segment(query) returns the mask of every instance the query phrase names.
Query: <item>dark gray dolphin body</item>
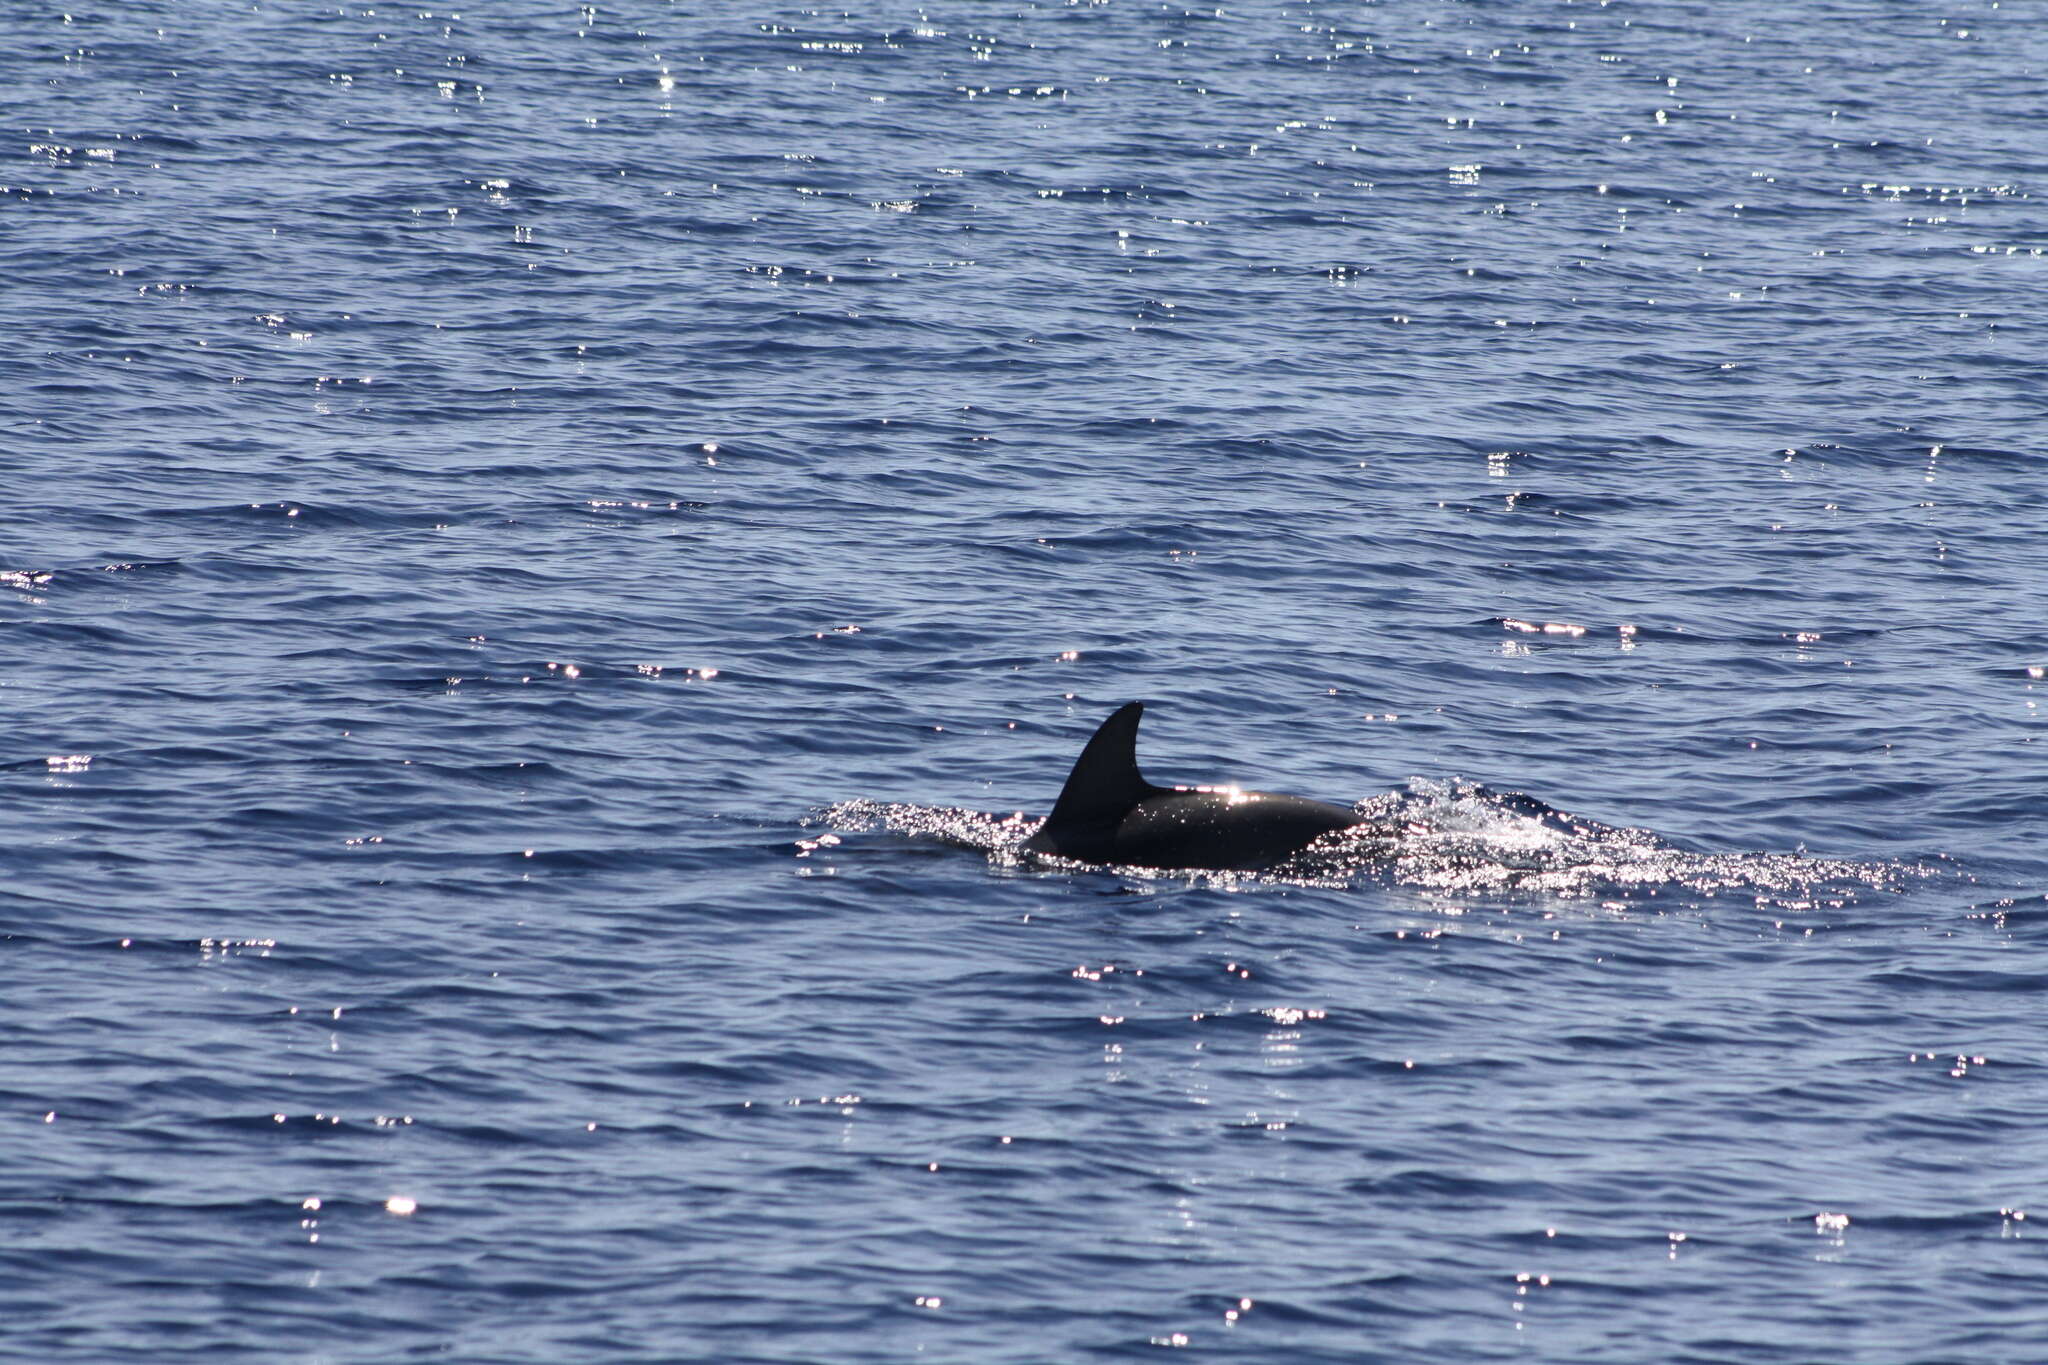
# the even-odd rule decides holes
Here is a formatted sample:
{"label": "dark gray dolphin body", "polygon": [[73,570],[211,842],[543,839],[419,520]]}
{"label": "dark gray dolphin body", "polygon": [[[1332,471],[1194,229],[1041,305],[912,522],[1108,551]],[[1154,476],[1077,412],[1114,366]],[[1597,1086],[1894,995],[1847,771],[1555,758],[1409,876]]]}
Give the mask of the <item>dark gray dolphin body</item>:
{"label": "dark gray dolphin body", "polygon": [[1161,787],[1145,781],[1136,765],[1135,742],[1143,705],[1133,701],[1109,716],[1083,750],[1046,822],[1021,845],[1023,851],[1095,863],[1156,868],[1245,869],[1271,865],[1299,852],[1320,836],[1361,823],[1360,815],[1349,808],[1305,798],[1224,787]]}

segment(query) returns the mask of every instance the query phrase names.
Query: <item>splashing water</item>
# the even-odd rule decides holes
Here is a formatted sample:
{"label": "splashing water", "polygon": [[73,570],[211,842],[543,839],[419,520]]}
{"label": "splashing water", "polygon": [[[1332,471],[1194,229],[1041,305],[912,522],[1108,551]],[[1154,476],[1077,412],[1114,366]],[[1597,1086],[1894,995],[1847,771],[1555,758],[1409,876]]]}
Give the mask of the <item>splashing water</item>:
{"label": "splashing water", "polygon": [[[1868,892],[1894,893],[1934,872],[1920,863],[1862,861],[1773,852],[1697,852],[1684,849],[1645,829],[1611,826],[1571,815],[1526,794],[1494,791],[1474,782],[1412,778],[1408,788],[1358,801],[1359,826],[1327,836],[1286,862],[1255,872],[1116,868],[1117,875],[1146,879],[1187,880],[1226,887],[1267,883],[1335,887],[1373,880],[1439,893],[1521,893],[1566,900],[1630,897],[1671,889],[1696,896],[1749,895],[1758,905],[1791,911],[1841,907]],[[1001,868],[1078,867],[1066,860],[1025,856],[1018,847],[1042,823],[1037,817],[854,799],[821,809],[805,823],[829,832],[799,841],[799,857],[842,842],[840,835],[879,833],[982,852]]]}
{"label": "splashing water", "polygon": [[1354,871],[1375,870],[1397,882],[1436,890],[1533,892],[1570,900],[1671,888],[1707,897],[1728,893],[1753,895],[1758,904],[1801,910],[1854,900],[1860,891],[1895,892],[1930,869],[1898,862],[1870,862],[1773,852],[1699,852],[1683,849],[1645,829],[1613,826],[1571,815],[1524,794],[1496,792],[1478,784],[1417,778],[1406,792],[1389,793],[1359,802],[1360,814],[1374,826],[1401,829],[1395,841],[1372,840],[1355,854],[1341,845],[1332,856],[1353,859]]}

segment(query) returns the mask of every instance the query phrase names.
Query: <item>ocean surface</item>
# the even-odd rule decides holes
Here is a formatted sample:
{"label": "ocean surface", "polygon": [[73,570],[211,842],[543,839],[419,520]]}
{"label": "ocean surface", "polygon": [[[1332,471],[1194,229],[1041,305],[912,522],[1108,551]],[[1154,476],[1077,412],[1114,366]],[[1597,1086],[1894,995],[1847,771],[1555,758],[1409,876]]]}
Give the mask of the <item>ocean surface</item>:
{"label": "ocean surface", "polygon": [[[2048,5],[2036,0],[897,3],[819,9],[769,4],[72,0],[0,12],[0,1357],[39,1361],[1106,1361],[1171,1353],[1258,1362],[2040,1362],[2048,1351],[2048,147]],[[1351,801],[1394,836],[1269,874],[1160,873],[1031,861],[1015,850],[1103,716],[1143,698],[1146,775]]]}

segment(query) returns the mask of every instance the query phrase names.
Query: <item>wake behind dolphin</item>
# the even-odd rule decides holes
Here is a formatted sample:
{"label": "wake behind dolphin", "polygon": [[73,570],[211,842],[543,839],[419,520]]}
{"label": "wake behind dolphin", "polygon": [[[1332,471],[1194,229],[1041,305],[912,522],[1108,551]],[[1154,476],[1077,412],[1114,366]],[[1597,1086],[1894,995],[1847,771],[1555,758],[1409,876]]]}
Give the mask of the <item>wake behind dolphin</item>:
{"label": "wake behind dolphin", "polygon": [[1134,700],[1106,719],[1083,749],[1046,823],[1021,844],[1021,851],[1090,863],[1161,869],[1245,870],[1269,867],[1302,852],[1321,837],[1362,824],[1362,817],[1353,809],[1306,798],[1227,787],[1162,787],[1146,781],[1136,764],[1135,743],[1144,705]]}

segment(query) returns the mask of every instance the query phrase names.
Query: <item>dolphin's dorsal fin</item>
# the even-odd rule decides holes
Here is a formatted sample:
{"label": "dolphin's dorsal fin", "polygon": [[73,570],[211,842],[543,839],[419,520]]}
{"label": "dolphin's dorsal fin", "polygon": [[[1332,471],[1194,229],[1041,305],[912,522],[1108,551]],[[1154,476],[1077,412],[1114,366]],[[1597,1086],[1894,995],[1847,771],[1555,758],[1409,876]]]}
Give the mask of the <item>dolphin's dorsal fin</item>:
{"label": "dolphin's dorsal fin", "polygon": [[1143,798],[1160,790],[1144,780],[1136,763],[1135,743],[1144,704],[1134,701],[1125,705],[1108,717],[1083,749],[1039,837],[1056,842],[1068,831],[1114,826]]}

